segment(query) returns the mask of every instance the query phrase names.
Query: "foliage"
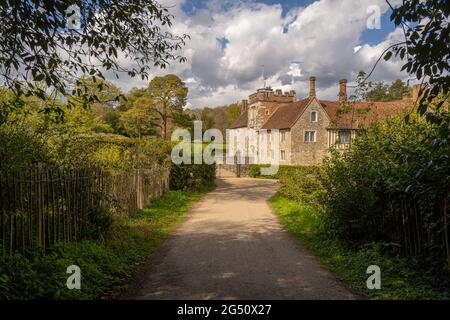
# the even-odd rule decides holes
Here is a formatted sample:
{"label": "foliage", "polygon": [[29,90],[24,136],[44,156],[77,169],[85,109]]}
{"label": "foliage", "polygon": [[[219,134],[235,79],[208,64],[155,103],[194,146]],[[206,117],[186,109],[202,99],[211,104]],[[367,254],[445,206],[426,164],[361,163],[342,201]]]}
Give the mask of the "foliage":
{"label": "foliage", "polygon": [[[155,200],[138,214],[130,218],[122,218],[114,221],[113,228],[104,241],[86,241],[74,243],[61,243],[52,248],[51,252],[45,256],[31,253],[27,255],[2,255],[3,260],[0,266],[0,299],[93,299],[110,294],[113,287],[119,285],[126,279],[130,277],[156,248],[196,201],[201,197],[202,193],[192,192],[173,191]],[[82,274],[81,290],[69,290],[66,286],[67,277],[66,268],[74,264],[80,266]]]}
{"label": "foliage", "polygon": [[263,167],[267,167],[267,165],[263,165],[249,164],[249,177],[260,178],[278,179],[280,185],[278,190],[278,194],[289,199],[295,200],[305,204],[315,204],[317,201],[317,196],[321,190],[321,186],[318,177],[319,171],[319,167],[313,166],[293,166],[289,165],[285,166],[280,166],[277,174],[269,176],[262,176],[260,170]]}
{"label": "foliage", "polygon": [[56,164],[62,167],[74,168],[86,166],[97,166],[114,172],[118,172],[133,168],[137,169],[155,166],[168,166],[170,159],[170,146],[159,139],[154,137],[142,139],[133,139],[119,136],[101,135],[80,135],[72,137],[55,137],[49,142],[52,146],[52,156],[55,160]]}
{"label": "foliage", "polygon": [[220,130],[225,137],[226,133],[226,129],[230,127],[239,116],[241,113],[241,107],[238,103],[234,103],[229,105],[218,107],[210,108],[210,107],[191,109],[186,110],[194,119],[204,121],[203,126],[203,130],[206,130],[210,128],[214,128]]}
{"label": "foliage", "polygon": [[[416,262],[388,254],[384,245],[371,243],[354,250],[339,239],[329,237],[324,230],[324,213],[309,205],[304,205],[280,195],[275,195],[270,201],[275,212],[286,229],[294,235],[312,253],[318,256],[322,262],[335,273],[337,277],[341,280],[354,292],[360,295],[374,299],[450,299],[450,294],[447,287],[435,287],[431,285],[433,279],[423,272]],[[366,270],[369,265],[379,265],[382,271],[381,290],[369,290],[366,285],[367,275]]]}
{"label": "foliage", "polygon": [[[424,1],[415,0],[411,1],[403,1],[401,5],[392,8],[391,20],[398,26],[402,26],[404,33],[405,41],[394,45],[388,50],[384,56],[385,61],[393,57],[393,52],[402,60],[407,59],[401,70],[405,70],[411,75],[422,81],[427,77],[429,86],[425,88],[421,88],[421,98],[418,104],[418,112],[423,115],[426,111],[433,112],[429,107],[431,102],[441,94],[447,95],[450,87],[450,76],[448,71],[450,70],[450,28],[448,18],[450,14],[450,7],[447,0],[432,0]],[[436,106],[437,109],[444,105],[444,101],[439,101]]]}
{"label": "foliage", "polygon": [[170,74],[160,77],[155,77],[149,82],[148,93],[152,101],[151,109],[155,116],[155,125],[161,129],[161,136],[163,140],[166,140],[169,120],[174,118],[178,114],[182,114],[186,101],[188,89],[183,81],[178,76]]}
{"label": "foliage", "polygon": [[209,190],[215,186],[216,168],[215,164],[183,164],[178,165],[172,164],[170,175],[170,190],[196,190],[200,191]]}
{"label": "foliage", "polygon": [[230,125],[238,118],[242,111],[240,106],[236,103],[235,103],[227,106],[226,111],[225,110],[226,114],[227,120]]}
{"label": "foliage", "polygon": [[[0,34],[0,74],[5,81],[7,87],[13,90],[20,100],[23,93],[47,100],[49,91],[55,102],[60,96],[80,95],[86,103],[96,101],[96,97],[86,93],[80,80],[74,87],[71,82],[81,74],[103,79],[103,71],[111,72],[118,77],[120,73],[125,72],[132,77],[137,75],[146,79],[152,66],[164,68],[172,61],[185,61],[184,57],[179,56],[178,52],[185,44],[186,35],[177,36],[169,32],[173,18],[166,9],[154,0],[116,1],[90,1],[74,0],[69,4],[80,7],[80,28],[71,28],[71,23],[76,17],[76,12],[70,10],[66,1],[17,1],[7,0],[0,3],[0,19],[2,23]],[[19,107],[19,104],[1,104],[0,124],[6,120],[10,110]],[[57,103],[44,106],[45,112],[55,111],[59,113],[63,112]],[[133,63],[122,64],[123,56]]]}
{"label": "foliage", "polygon": [[369,82],[369,91],[367,94],[367,99],[370,101],[387,101],[402,100],[404,92],[408,92],[411,90],[405,84],[402,80],[398,79],[390,85],[384,83],[383,81],[375,83]]}
{"label": "foliage", "polygon": [[440,127],[426,123],[423,118],[411,115],[410,122],[406,123],[399,117],[384,123],[374,125],[356,141],[349,153],[341,155],[336,152],[324,166],[321,176],[321,182],[324,190],[320,198],[327,213],[325,220],[329,234],[352,242],[358,245],[373,242],[387,242],[397,252],[410,257],[420,257],[422,262],[437,276],[448,273],[450,260],[449,253],[448,224],[447,220],[450,178],[449,172],[448,149],[446,142],[439,139]]}
{"label": "foliage", "polygon": [[23,126],[0,126],[0,174],[7,172],[14,172],[26,170],[30,165],[41,162],[42,163],[52,163],[52,161],[48,147],[42,139],[37,138],[34,132],[29,127]]}
{"label": "foliage", "polygon": [[102,120],[94,110],[90,108],[86,109],[79,105],[74,105],[76,106],[70,108],[64,107],[61,109],[65,112],[64,115],[64,121],[52,125],[48,130],[53,130],[59,133],[71,134],[102,133],[113,133],[113,128],[109,124]]}
{"label": "foliage", "polygon": [[154,133],[153,122],[153,117],[151,113],[151,107],[152,101],[147,97],[140,97],[134,101],[133,106],[129,109],[121,114],[120,120],[127,134],[133,137],[141,137],[145,135],[150,135]]}

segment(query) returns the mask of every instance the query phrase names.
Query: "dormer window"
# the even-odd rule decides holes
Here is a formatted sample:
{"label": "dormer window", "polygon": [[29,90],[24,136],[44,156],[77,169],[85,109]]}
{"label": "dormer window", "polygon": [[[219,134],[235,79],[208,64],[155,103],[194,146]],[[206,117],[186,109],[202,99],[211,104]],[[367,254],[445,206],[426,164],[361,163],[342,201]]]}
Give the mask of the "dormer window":
{"label": "dormer window", "polygon": [[311,122],[317,122],[317,111],[312,111],[310,115],[311,117]]}

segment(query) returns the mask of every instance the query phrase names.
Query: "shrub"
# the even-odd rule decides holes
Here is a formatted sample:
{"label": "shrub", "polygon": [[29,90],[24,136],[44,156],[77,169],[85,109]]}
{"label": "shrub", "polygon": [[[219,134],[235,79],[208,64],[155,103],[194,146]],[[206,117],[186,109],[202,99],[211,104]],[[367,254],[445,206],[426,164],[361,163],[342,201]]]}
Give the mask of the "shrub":
{"label": "shrub", "polygon": [[196,190],[200,191],[207,190],[211,189],[215,184],[216,168],[215,164],[207,165],[209,164],[172,164],[171,168],[170,177],[170,190]]}
{"label": "shrub", "polygon": [[280,187],[278,191],[278,194],[287,198],[310,204],[315,203],[318,193],[321,187],[318,177],[319,172],[319,168],[315,166],[280,166],[278,172],[274,175],[266,176],[262,176],[260,170],[263,167],[267,167],[267,165],[259,165],[251,164],[249,167],[249,173],[250,177],[255,177],[279,179]]}
{"label": "shrub", "polygon": [[441,137],[437,126],[430,125],[420,118],[411,116],[409,124],[399,118],[374,125],[358,138],[350,152],[344,155],[335,154],[325,165],[320,179],[324,189],[320,197],[326,208],[326,228],[331,235],[347,240],[359,245],[372,242],[386,242],[399,253],[404,256],[421,258],[436,275],[450,269],[449,239],[444,236],[448,233],[448,208],[450,173],[447,141]]}
{"label": "shrub", "polygon": [[137,139],[129,138],[121,136],[100,134],[92,135],[83,135],[59,137],[53,137],[49,143],[52,147],[52,156],[57,162],[59,166],[69,168],[77,168],[87,166],[96,166],[108,171],[115,172],[122,172],[129,169],[148,168],[155,166],[155,165],[168,166],[170,159],[170,145],[159,138],[153,137]]}

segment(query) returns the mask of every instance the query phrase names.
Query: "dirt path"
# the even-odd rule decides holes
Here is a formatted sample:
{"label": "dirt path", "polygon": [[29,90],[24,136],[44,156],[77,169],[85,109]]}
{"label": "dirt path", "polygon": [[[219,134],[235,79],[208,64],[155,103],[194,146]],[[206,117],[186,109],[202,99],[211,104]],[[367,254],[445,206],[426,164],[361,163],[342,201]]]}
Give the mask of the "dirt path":
{"label": "dirt path", "polygon": [[355,297],[337,281],[332,274],[318,263],[317,259],[304,250],[281,226],[265,201],[276,191],[277,186],[275,181],[258,179],[222,177],[218,181],[218,188],[209,194],[191,210],[187,218],[162,245],[152,257],[127,294],[125,298],[138,299],[351,299]]}

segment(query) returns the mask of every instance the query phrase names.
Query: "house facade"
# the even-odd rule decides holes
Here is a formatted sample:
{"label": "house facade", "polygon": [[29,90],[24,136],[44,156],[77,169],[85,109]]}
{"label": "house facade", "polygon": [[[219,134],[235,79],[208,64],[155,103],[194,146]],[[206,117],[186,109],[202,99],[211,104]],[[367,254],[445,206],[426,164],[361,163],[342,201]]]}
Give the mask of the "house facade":
{"label": "house facade", "polygon": [[402,100],[386,102],[347,102],[347,81],[344,79],[339,82],[339,99],[335,101],[321,100],[316,96],[315,83],[315,77],[310,77],[310,91],[308,97],[298,100],[294,91],[286,92],[269,88],[259,89],[246,100],[241,101],[242,112],[236,121],[230,126],[227,137],[229,152],[233,157],[238,157],[241,163],[256,163],[260,164],[277,163],[281,165],[315,165],[320,163],[329,155],[332,148],[343,151],[348,150],[359,131],[364,129],[372,122],[386,119],[392,116],[404,113],[413,100],[405,94]]}

